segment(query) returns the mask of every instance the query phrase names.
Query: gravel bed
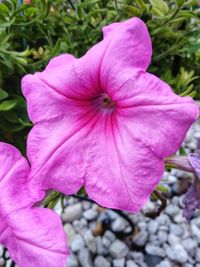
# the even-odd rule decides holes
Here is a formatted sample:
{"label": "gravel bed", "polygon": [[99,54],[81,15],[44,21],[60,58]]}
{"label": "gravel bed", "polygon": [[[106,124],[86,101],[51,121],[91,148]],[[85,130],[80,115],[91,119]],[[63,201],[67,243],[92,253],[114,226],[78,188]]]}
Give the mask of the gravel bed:
{"label": "gravel bed", "polygon": [[[125,213],[134,225],[134,231],[130,235],[131,227],[127,220],[114,211],[105,209],[87,201],[81,201],[72,197],[66,199],[66,206],[65,211],[62,215],[63,222],[71,252],[71,254],[66,267],[167,267],[200,267],[200,212],[197,211],[189,225],[182,216],[182,201],[184,194],[189,186],[192,175],[181,171],[173,170],[170,172],[166,172],[162,183],[168,190],[168,204],[166,209],[155,219],[151,219],[145,216],[146,213],[156,210],[160,203],[151,201],[146,204],[140,213],[136,214],[131,214]],[[197,142],[200,137],[200,123],[198,122],[192,127],[188,133],[184,143],[184,147],[187,153],[196,150]],[[7,261],[7,265],[0,257],[0,267],[11,267],[11,261]],[[59,214],[61,211],[59,203],[55,209]],[[3,247],[0,246],[0,256],[3,252]]]}

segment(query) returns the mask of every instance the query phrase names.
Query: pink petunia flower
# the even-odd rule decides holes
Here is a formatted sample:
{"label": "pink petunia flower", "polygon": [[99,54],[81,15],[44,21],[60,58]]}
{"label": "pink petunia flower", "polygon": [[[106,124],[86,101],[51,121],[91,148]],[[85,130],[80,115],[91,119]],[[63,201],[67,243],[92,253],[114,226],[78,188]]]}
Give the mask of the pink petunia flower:
{"label": "pink petunia flower", "polygon": [[37,207],[33,207],[41,198],[44,195],[35,188],[30,186],[28,182],[28,176],[30,172],[30,168],[25,158],[23,158],[19,151],[10,145],[2,143],[0,143],[0,192],[1,196],[0,201],[0,241],[4,246],[8,248],[10,255],[19,267],[64,267],[66,264],[66,260],[68,253],[65,236],[61,221],[58,215],[51,210]]}
{"label": "pink petunia flower", "polygon": [[144,23],[139,18],[133,18],[124,22],[114,23],[103,28],[104,39],[93,47],[82,57],[78,59],[69,54],[65,54],[52,59],[44,71],[25,76],[22,81],[23,93],[27,100],[29,117],[35,124],[28,137],[28,157],[32,167],[31,176],[32,182],[43,189],[56,189],[66,194],[75,193],[84,185],[89,196],[102,206],[137,212],[147,200],[162,176],[164,169],[163,158],[172,155],[180,146],[188,129],[197,118],[199,113],[198,108],[190,97],[178,97],[168,85],[153,75],[146,72],[151,60],[152,49],[149,33]]}
{"label": "pink petunia flower", "polygon": [[32,0],[24,0],[24,3],[27,4],[31,4]]}

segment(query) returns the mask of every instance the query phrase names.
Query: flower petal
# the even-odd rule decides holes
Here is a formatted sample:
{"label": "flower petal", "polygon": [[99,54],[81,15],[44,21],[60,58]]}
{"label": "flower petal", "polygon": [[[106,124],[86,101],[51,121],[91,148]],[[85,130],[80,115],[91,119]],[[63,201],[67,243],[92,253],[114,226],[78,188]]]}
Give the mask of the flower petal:
{"label": "flower petal", "polygon": [[37,201],[40,200],[43,195],[41,195],[37,192],[30,190],[28,183],[28,176],[30,172],[30,168],[26,160],[21,155],[19,151],[11,145],[0,142],[0,164],[1,168],[0,173],[0,192],[3,197],[1,198],[0,203],[0,214],[5,214],[3,215],[9,214],[14,211],[20,208],[25,208],[32,205]]}
{"label": "flower petal", "polygon": [[198,108],[190,97],[180,97],[175,94],[168,85],[153,75],[140,71],[139,72],[135,72],[133,77],[125,82],[124,83],[120,90],[114,93],[114,101],[116,101],[118,106],[117,113],[126,121],[129,128],[140,141],[156,155],[163,158],[174,154],[180,146],[191,124],[198,118],[199,112]]}
{"label": "flower petal", "polygon": [[28,266],[33,267],[37,266],[42,267],[65,266],[66,259],[68,254],[66,243],[66,238],[62,226],[61,220],[54,212],[47,209],[39,208],[32,208],[44,196],[44,192],[30,184],[28,178],[30,168],[26,160],[25,160],[17,149],[8,144],[0,143],[0,163],[1,167],[0,174],[0,192],[1,196],[0,203],[0,243],[7,247],[11,256],[20,267]]}
{"label": "flower petal", "polygon": [[[163,161],[152,153],[149,149],[144,147],[132,134],[126,126],[120,120],[119,131],[111,117],[115,115],[110,114],[106,116],[95,115],[88,123],[85,127],[80,127],[79,131],[74,131],[69,135],[67,130],[63,135],[64,129],[69,129],[63,121],[56,121],[51,124],[52,129],[48,129],[45,124],[36,125],[33,129],[29,137],[29,156],[32,166],[32,182],[43,189],[54,188],[66,194],[71,194],[77,192],[81,186],[85,184],[89,196],[102,205],[106,207],[135,211],[139,210],[145,202],[162,176],[163,172]],[[62,143],[58,143],[56,136],[62,139]],[[35,155],[34,147],[39,150]],[[43,146],[43,150],[39,149]]]}
{"label": "flower petal", "polygon": [[138,68],[146,70],[151,62],[152,48],[150,36],[147,28],[144,22],[138,18],[134,17],[124,22],[118,23],[114,23],[103,28],[104,35],[105,39],[109,38],[110,42],[107,48],[101,63],[101,70],[100,74],[102,80],[103,88],[106,89],[118,86],[120,85],[113,82],[114,77],[120,77],[122,72],[124,68]]}
{"label": "flower petal", "polygon": [[195,176],[193,183],[186,193],[185,198],[184,196],[183,202],[185,206],[183,211],[183,215],[189,222],[191,218],[196,209],[200,209],[200,161],[199,146],[196,154],[194,154],[192,153],[188,155],[188,159],[196,175]]}
{"label": "flower petal", "polygon": [[[133,131],[129,129],[124,121],[114,114],[106,121],[102,134],[98,139],[95,146],[92,151],[92,156],[88,164],[86,180],[86,190],[90,197],[103,206],[110,208],[125,210],[132,212],[136,212],[143,206],[162,177],[164,170],[164,165],[162,159],[156,157],[152,151],[145,147],[143,145],[134,135]],[[99,124],[99,132],[103,125]]]}
{"label": "flower petal", "polygon": [[20,267],[36,267],[34,266],[43,267],[64,267],[66,264],[67,255],[70,253],[67,250],[65,236],[62,226],[61,221],[58,215],[52,211],[48,209],[38,208],[34,208],[30,209],[25,209],[16,211],[9,215],[6,219],[8,223],[8,228],[4,231],[2,235],[0,233],[0,241],[3,245],[7,247],[11,256]]}
{"label": "flower petal", "polygon": [[86,169],[85,160],[87,156],[87,147],[91,147],[90,140],[87,136],[91,131],[96,119],[96,112],[92,112],[78,120],[69,120],[68,118],[64,117],[35,125],[29,134],[28,139],[28,148],[27,152],[31,166],[31,175],[32,183],[43,189],[56,189],[67,194],[71,194],[76,192],[83,186]]}

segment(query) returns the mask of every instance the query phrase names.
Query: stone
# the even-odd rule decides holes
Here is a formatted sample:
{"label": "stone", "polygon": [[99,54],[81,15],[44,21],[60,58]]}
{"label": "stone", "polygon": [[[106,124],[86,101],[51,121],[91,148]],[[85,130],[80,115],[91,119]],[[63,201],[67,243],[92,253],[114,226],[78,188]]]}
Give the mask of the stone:
{"label": "stone", "polygon": [[183,267],[193,267],[195,265],[188,263],[186,263],[181,266]]}
{"label": "stone", "polygon": [[169,225],[171,222],[169,216],[166,214],[162,213],[158,218],[157,216],[157,222],[161,225]]}
{"label": "stone", "polygon": [[145,221],[142,221],[138,223],[138,226],[141,232],[147,229],[147,225]]}
{"label": "stone", "polygon": [[139,265],[137,265],[134,261],[130,260],[129,259],[126,263],[126,267],[139,267]]}
{"label": "stone", "polygon": [[194,224],[191,225],[191,230],[194,237],[196,237],[197,240],[199,244],[200,242],[200,229]]}
{"label": "stone", "polygon": [[153,244],[148,243],[145,248],[145,250],[148,254],[153,255],[154,255],[158,256],[163,257],[165,256],[165,252],[164,251],[161,247],[153,245]]}
{"label": "stone", "polygon": [[89,252],[86,248],[82,248],[84,249],[81,249],[78,255],[78,258],[80,263],[82,267],[93,267],[91,256]]}
{"label": "stone", "polygon": [[184,235],[184,230],[182,226],[177,224],[172,224],[174,223],[170,224],[170,233],[171,233],[177,236],[181,236],[180,237]]}
{"label": "stone", "polygon": [[157,232],[159,225],[159,223],[155,220],[151,220],[148,224],[148,229],[149,233],[153,235],[154,234]]}
{"label": "stone", "polygon": [[168,236],[168,243],[172,246],[173,246],[180,242],[180,237],[176,236],[175,235],[170,233]]}
{"label": "stone", "polygon": [[102,238],[102,244],[103,244],[105,248],[109,248],[111,244],[111,241],[107,238],[104,236]]}
{"label": "stone", "polygon": [[105,237],[112,242],[116,239],[116,235],[115,237],[114,233],[110,232],[112,231],[107,230],[106,232],[105,230],[104,237]]}
{"label": "stone", "polygon": [[175,223],[179,224],[184,223],[186,223],[186,219],[182,216],[182,212],[180,212],[180,213],[176,215],[173,219]]}
{"label": "stone", "polygon": [[77,234],[76,234],[73,241],[71,245],[71,248],[72,252],[76,252],[75,253],[83,249],[85,245],[84,241],[81,235]]}
{"label": "stone", "polygon": [[82,201],[82,206],[84,210],[87,210],[91,208],[91,203],[88,201]]}
{"label": "stone", "polygon": [[134,236],[132,240],[133,244],[139,247],[141,247],[145,245],[148,239],[148,232],[146,231],[142,231],[140,232],[136,235]]}
{"label": "stone", "polygon": [[159,225],[159,230],[168,232],[169,230],[169,225],[161,225],[160,227]]}
{"label": "stone", "polygon": [[74,229],[70,223],[68,223],[64,225],[64,229],[67,236],[67,241],[69,246],[71,246],[72,243],[76,234]]}
{"label": "stone", "polygon": [[168,236],[166,231],[163,231],[159,230],[157,234],[157,238],[160,244],[162,244],[166,242],[168,237]]}
{"label": "stone", "polygon": [[78,267],[79,265],[78,261],[75,255],[71,253],[67,260],[67,267]]}
{"label": "stone", "polygon": [[97,256],[94,261],[94,267],[111,267],[111,264],[105,257],[101,256]]}
{"label": "stone", "polygon": [[79,233],[80,233],[84,232],[87,228],[87,221],[83,218],[79,219],[81,220],[75,220],[73,223],[74,230]]}
{"label": "stone", "polygon": [[[198,247],[198,245],[197,241],[191,238],[189,238],[182,240],[182,242],[181,243],[184,248],[190,255],[190,256],[194,257],[196,248]],[[199,258],[200,260],[200,255]]]}
{"label": "stone", "polygon": [[112,222],[111,227],[112,231],[117,232],[123,232],[125,230],[126,226],[126,224],[123,218],[119,217],[118,217]]}
{"label": "stone", "polygon": [[110,255],[114,258],[122,258],[126,256],[128,254],[129,250],[126,244],[125,244],[119,240],[115,240],[111,245],[109,249],[109,251]]}
{"label": "stone", "polygon": [[142,211],[144,214],[150,212],[154,211],[155,209],[155,205],[152,201],[148,200],[150,201],[146,202],[142,209]]}
{"label": "stone", "polygon": [[81,218],[82,216],[82,212],[83,212],[81,203],[78,203],[67,207],[65,210],[64,214],[62,215],[62,219],[64,223],[70,223]]}
{"label": "stone", "polygon": [[106,210],[106,213],[111,220],[116,220],[119,216],[117,213],[112,210]]}
{"label": "stone", "polygon": [[125,267],[125,259],[123,258],[121,259],[114,259],[113,262],[113,267]]}
{"label": "stone", "polygon": [[164,260],[162,261],[158,264],[154,267],[174,267],[171,263],[171,262],[167,260]]}
{"label": "stone", "polygon": [[198,248],[200,247],[196,248],[195,253],[195,260],[196,262],[200,262],[200,248]]}
{"label": "stone", "polygon": [[166,250],[166,254],[169,258],[170,259],[176,262],[181,263],[186,263],[188,259],[188,255],[186,251],[181,244],[178,243],[171,247],[168,247]]}
{"label": "stone", "polygon": [[173,204],[169,204],[169,206],[168,204],[165,210],[165,213],[171,217],[171,218],[175,218],[173,217],[180,213],[180,208]]}
{"label": "stone", "polygon": [[130,252],[129,254],[129,258],[132,259],[137,263],[144,261],[144,257],[143,253],[139,252]]}
{"label": "stone", "polygon": [[5,267],[6,266],[5,263],[4,259],[2,258],[0,258],[0,267]]}
{"label": "stone", "polygon": [[2,245],[0,245],[0,258],[3,254],[3,251],[4,249]]}
{"label": "stone", "polygon": [[92,252],[94,255],[96,252],[96,244],[94,236],[93,237],[92,233],[90,229],[87,229],[82,235],[83,238],[87,247],[91,253]]}
{"label": "stone", "polygon": [[90,209],[89,209],[83,212],[83,215],[86,220],[91,221],[96,219],[98,215],[98,214],[97,210],[96,210],[92,208]]}
{"label": "stone", "polygon": [[100,236],[97,236],[95,239],[96,246],[97,252],[98,255],[102,255],[104,256],[108,255],[108,249],[107,249],[103,246],[102,239]]}

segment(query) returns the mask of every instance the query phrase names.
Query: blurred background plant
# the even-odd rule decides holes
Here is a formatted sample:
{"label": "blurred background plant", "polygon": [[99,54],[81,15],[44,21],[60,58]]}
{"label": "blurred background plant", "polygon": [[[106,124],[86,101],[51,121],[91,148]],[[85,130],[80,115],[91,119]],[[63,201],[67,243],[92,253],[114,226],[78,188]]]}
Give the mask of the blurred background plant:
{"label": "blurred background plant", "polygon": [[85,0],[35,0],[29,1],[5,0],[0,2],[0,140],[15,144],[24,154],[27,134],[31,127],[27,114],[25,101],[21,93],[20,82],[21,78],[27,73],[32,73],[43,69],[49,60],[51,58],[62,53],[71,53],[78,57],[84,54],[90,46],[102,39],[101,28],[105,25],[117,21],[121,21],[134,16],[138,16],[147,23],[151,36],[153,44],[153,56],[151,65],[149,71],[160,77],[170,84],[177,93],[183,95],[190,95],[198,99],[200,96],[200,85],[199,81],[200,71],[200,29],[199,25],[200,13],[199,1],[185,0]]}

